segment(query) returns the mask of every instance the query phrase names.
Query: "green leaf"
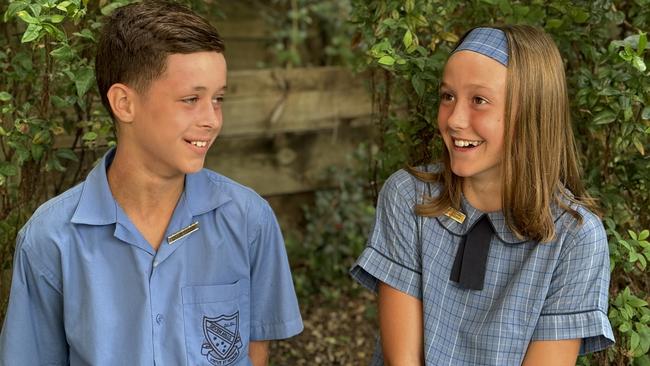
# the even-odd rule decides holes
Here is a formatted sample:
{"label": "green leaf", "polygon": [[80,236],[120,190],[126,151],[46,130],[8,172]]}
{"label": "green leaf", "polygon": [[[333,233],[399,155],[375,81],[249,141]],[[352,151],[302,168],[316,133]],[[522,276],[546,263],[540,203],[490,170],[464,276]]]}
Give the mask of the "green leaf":
{"label": "green leaf", "polygon": [[50,52],[50,53],[55,59],[63,61],[67,61],[71,60],[74,56],[74,54],[72,48],[67,44],[63,44],[61,47],[57,48]]}
{"label": "green leaf", "polygon": [[60,29],[56,26],[50,23],[42,23],[42,25],[46,32],[52,36],[57,40],[62,42],[66,40],[67,38],[66,34]]}
{"label": "green leaf", "polygon": [[545,29],[555,29],[561,27],[563,23],[563,20],[561,19],[551,19],[547,21]]}
{"label": "green leaf", "polygon": [[611,123],[615,121],[616,119],[616,115],[613,111],[609,110],[604,110],[596,115],[593,120],[593,124],[599,125]]}
{"label": "green leaf", "polygon": [[24,1],[15,1],[11,3],[10,3],[5,12],[4,17],[4,22],[8,22],[9,19],[13,17],[20,11],[24,10],[29,5]]}
{"label": "green leaf", "polygon": [[650,230],[646,229],[639,233],[638,238],[637,240],[641,241],[647,239],[649,236],[650,238]]}
{"label": "green leaf", "polygon": [[63,1],[57,5],[56,8],[60,10],[65,11],[67,12],[67,8],[73,3],[70,1]]}
{"label": "green leaf", "polygon": [[405,9],[407,13],[412,13],[415,8],[415,0],[406,0],[405,3]]}
{"label": "green leaf", "polygon": [[38,144],[34,144],[32,145],[31,146],[31,152],[32,158],[36,161],[40,161],[42,158],[45,152],[45,147],[42,145]]}
{"label": "green leaf", "polygon": [[96,132],[90,131],[84,134],[82,138],[85,141],[92,141],[96,140],[98,136]]}
{"label": "green leaf", "polygon": [[56,24],[62,22],[65,18],[65,16],[64,15],[56,14],[57,15],[52,15],[49,20],[50,20],[51,23]]}
{"label": "green leaf", "polygon": [[643,255],[639,255],[637,260],[638,262],[637,264],[639,268],[643,271],[645,271],[647,265],[647,261],[645,257]]}
{"label": "green leaf", "polygon": [[117,1],[107,5],[102,8],[101,9],[101,13],[102,15],[107,16],[111,14],[114,10],[127,4],[126,3],[125,1]]}
{"label": "green leaf", "polygon": [[645,72],[646,68],[646,65],[643,59],[643,58],[640,57],[636,55],[634,55],[634,57],[632,59],[632,64],[635,68],[641,72]]}
{"label": "green leaf", "polygon": [[76,80],[75,81],[75,85],[78,97],[80,98],[84,96],[86,93],[92,86],[94,82],[94,73],[93,69],[89,67],[85,67],[77,71],[75,75]]}
{"label": "green leaf", "polygon": [[647,38],[647,34],[643,32],[641,32],[639,36],[639,40],[637,48],[637,54],[638,56],[642,56],[647,46],[647,42],[648,42]]}
{"label": "green leaf", "polygon": [[410,30],[407,29],[403,37],[403,40],[402,40],[405,47],[408,48],[413,44],[413,35]]}
{"label": "green leaf", "polygon": [[5,102],[10,101],[12,99],[12,95],[7,92],[3,91],[1,92],[0,93],[0,101]]}
{"label": "green leaf", "polygon": [[35,40],[40,36],[40,31],[44,28],[40,25],[36,24],[29,24],[21,40],[22,43],[27,43],[31,42]]}
{"label": "green leaf", "polygon": [[388,66],[392,66],[395,62],[395,59],[391,56],[386,55],[386,56],[381,57],[378,61],[378,63],[384,65]]}
{"label": "green leaf", "polygon": [[39,20],[30,15],[27,11],[23,10],[22,10],[18,12],[17,15],[20,19],[29,24],[38,24],[39,22]]}
{"label": "green leaf", "polygon": [[628,304],[633,307],[638,308],[644,307],[648,306],[648,302],[637,297],[632,297],[628,299],[627,304]]}
{"label": "green leaf", "polygon": [[9,162],[5,161],[0,161],[0,174],[1,174],[8,177],[9,176],[14,176],[18,174],[18,169],[16,166]]}
{"label": "green leaf", "polygon": [[40,18],[42,9],[42,6],[39,4],[30,4],[29,7],[31,9],[34,16],[35,17]]}
{"label": "green leaf", "polygon": [[632,141],[634,145],[641,155],[644,155],[644,147],[642,143],[639,140],[637,136],[635,136],[632,140]]}
{"label": "green leaf", "polygon": [[579,24],[584,23],[588,20],[590,14],[583,10],[578,8],[579,9],[573,9],[573,11],[571,11],[571,15],[574,21],[575,22]]}
{"label": "green leaf", "polygon": [[70,149],[59,149],[57,150],[56,151],[56,156],[59,158],[72,161],[78,162],[79,160],[77,155]]}
{"label": "green leaf", "polygon": [[639,346],[640,339],[639,334],[634,331],[631,332],[630,343],[630,351],[634,352],[633,351]]}
{"label": "green leaf", "polygon": [[411,80],[412,85],[418,96],[422,97],[424,93],[425,85],[424,81],[420,78],[418,74],[414,74]]}
{"label": "green leaf", "polygon": [[456,34],[449,32],[441,32],[440,35],[441,38],[446,41],[450,43],[457,43],[459,40],[459,36],[456,35]]}
{"label": "green leaf", "polygon": [[94,35],[93,34],[91,30],[87,29],[83,29],[82,31],[73,33],[73,35],[83,38],[89,39],[93,41],[95,41]]}
{"label": "green leaf", "polygon": [[46,144],[50,142],[51,140],[51,135],[49,131],[47,130],[39,130],[34,136],[32,140],[33,145],[34,144]]}
{"label": "green leaf", "polygon": [[650,106],[646,106],[643,110],[641,116],[642,119],[645,120],[650,120]]}
{"label": "green leaf", "polygon": [[631,328],[630,323],[626,322],[624,322],[618,328],[621,333],[627,333]]}

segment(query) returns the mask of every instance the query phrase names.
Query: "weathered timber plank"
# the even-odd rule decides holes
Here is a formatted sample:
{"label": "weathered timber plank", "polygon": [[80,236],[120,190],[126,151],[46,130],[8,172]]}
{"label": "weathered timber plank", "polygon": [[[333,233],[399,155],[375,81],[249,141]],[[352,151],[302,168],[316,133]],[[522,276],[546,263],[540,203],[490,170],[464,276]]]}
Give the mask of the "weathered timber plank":
{"label": "weathered timber plank", "polygon": [[[371,113],[370,95],[364,83],[363,75],[355,75],[342,68],[330,67],[302,68],[290,70],[258,70],[232,71],[228,73],[228,90],[223,108],[224,118],[224,125],[221,133],[222,137],[241,137],[268,136],[290,132],[303,132],[337,128],[341,122],[350,121],[358,125],[367,124]],[[72,136],[62,135],[56,137],[55,147],[68,147],[72,145]]]}
{"label": "weathered timber plank", "polygon": [[359,143],[372,141],[372,130],[370,126],[353,127],[347,123],[337,130],[289,134],[279,142],[275,139],[265,138],[219,137],[213,145],[206,159],[206,167],[214,170],[252,188],[261,195],[268,196],[307,192],[327,186],[327,182],[321,178],[326,168],[332,166],[341,166],[346,163],[346,158],[358,147]]}
{"label": "weathered timber plank", "polygon": [[311,68],[234,71],[230,73],[228,82],[229,88],[224,106],[224,119],[223,136],[264,135],[278,133],[304,131],[334,128],[343,120],[357,119],[371,115],[371,104],[370,95],[361,75],[353,75],[350,71],[335,67]]}

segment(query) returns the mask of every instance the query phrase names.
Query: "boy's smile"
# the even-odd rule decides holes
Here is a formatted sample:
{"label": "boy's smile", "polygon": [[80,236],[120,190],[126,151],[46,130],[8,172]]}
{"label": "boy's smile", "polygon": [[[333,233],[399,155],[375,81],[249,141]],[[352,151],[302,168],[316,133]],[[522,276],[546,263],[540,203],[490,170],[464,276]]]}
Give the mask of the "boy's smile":
{"label": "boy's smile", "polygon": [[208,150],[217,136],[222,126],[222,102],[226,87],[226,63],[223,54],[215,52],[198,52],[187,54],[172,54],[167,57],[166,68],[162,75],[151,83],[148,89],[134,98],[134,117],[132,122],[127,124],[120,144],[131,144],[130,152],[133,159],[156,175],[173,176],[196,172],[202,168]]}

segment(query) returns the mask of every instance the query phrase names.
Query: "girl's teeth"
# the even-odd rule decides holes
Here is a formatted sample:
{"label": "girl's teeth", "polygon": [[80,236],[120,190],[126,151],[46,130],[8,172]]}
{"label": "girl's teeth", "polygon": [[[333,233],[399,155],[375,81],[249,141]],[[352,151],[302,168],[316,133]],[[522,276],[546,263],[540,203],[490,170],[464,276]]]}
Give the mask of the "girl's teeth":
{"label": "girl's teeth", "polygon": [[191,144],[198,147],[205,147],[207,144],[207,142],[203,141],[192,141]]}
{"label": "girl's teeth", "polygon": [[475,147],[481,144],[483,142],[481,141],[460,140],[454,140],[454,145],[458,147],[466,147],[471,145],[471,146]]}

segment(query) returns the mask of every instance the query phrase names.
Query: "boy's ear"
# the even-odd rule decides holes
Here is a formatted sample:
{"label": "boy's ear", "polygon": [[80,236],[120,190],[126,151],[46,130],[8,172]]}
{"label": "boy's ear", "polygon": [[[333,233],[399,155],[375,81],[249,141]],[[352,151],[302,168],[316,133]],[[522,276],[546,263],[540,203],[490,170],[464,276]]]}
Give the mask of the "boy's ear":
{"label": "boy's ear", "polygon": [[117,82],[110,87],[107,93],[107,97],[114,115],[116,119],[124,123],[130,123],[134,120],[135,112],[135,91],[126,85]]}

